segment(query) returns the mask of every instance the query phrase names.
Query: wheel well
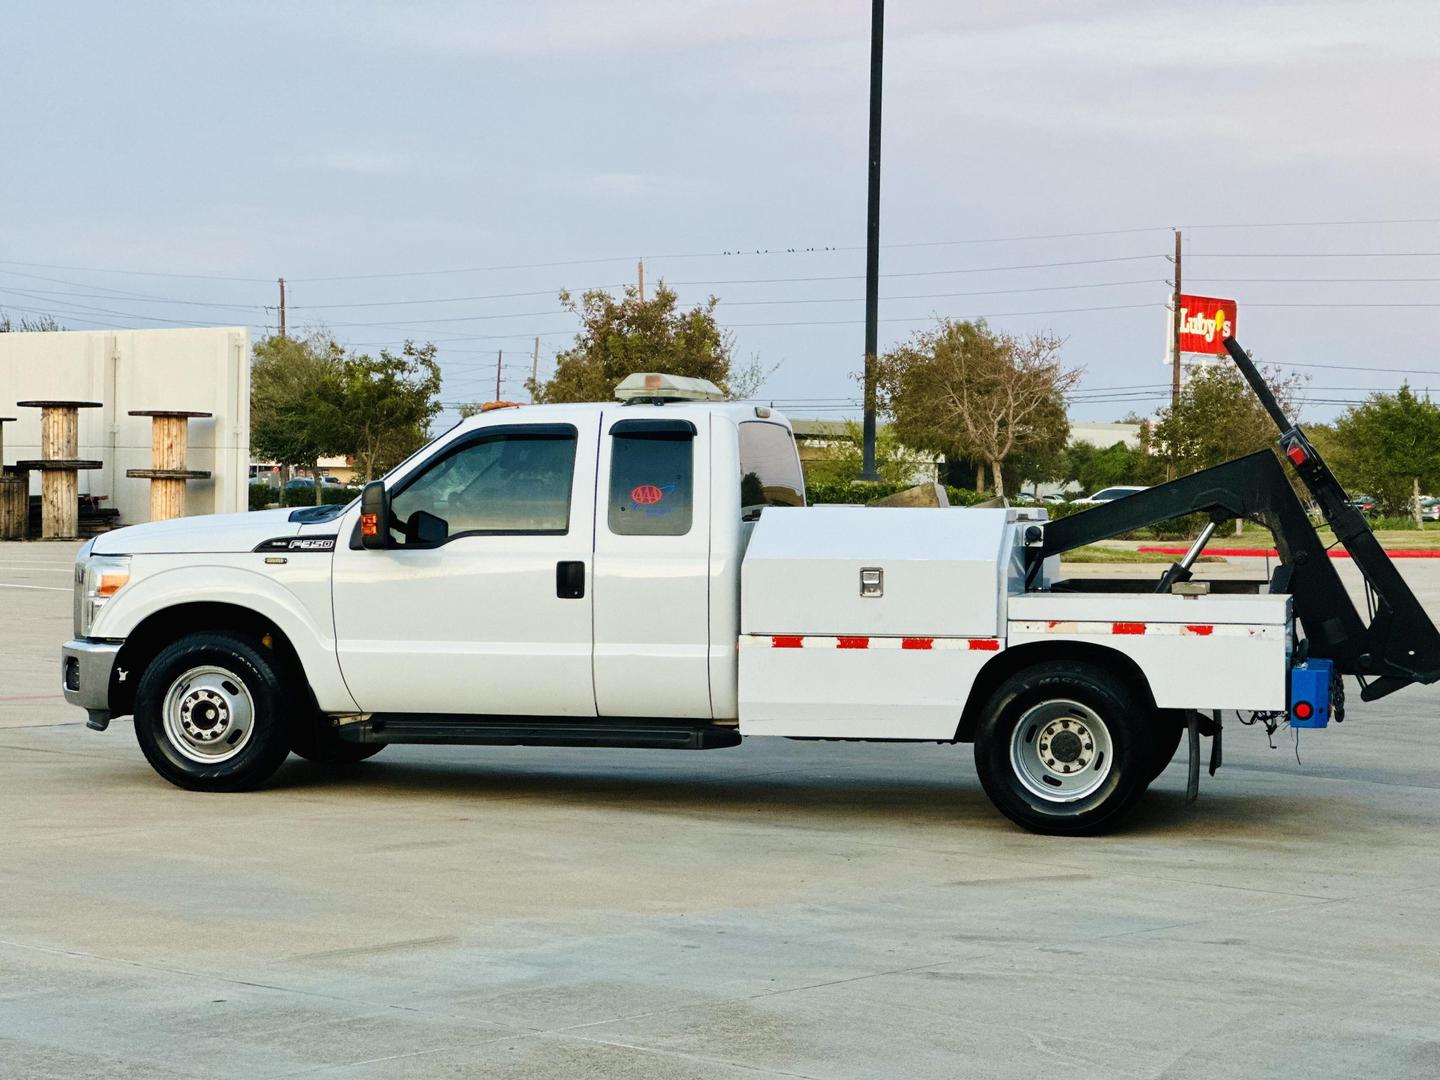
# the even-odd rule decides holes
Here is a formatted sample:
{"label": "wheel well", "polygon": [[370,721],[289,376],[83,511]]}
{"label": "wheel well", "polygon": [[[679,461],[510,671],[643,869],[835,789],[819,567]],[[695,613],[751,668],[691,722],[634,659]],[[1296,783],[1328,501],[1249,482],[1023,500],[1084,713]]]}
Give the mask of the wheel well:
{"label": "wheel well", "polygon": [[1024,668],[1055,660],[1082,661],[1110,671],[1125,682],[1153,712],[1156,708],[1152,691],[1144,672],[1132,658],[1113,648],[1080,641],[1061,640],[1052,642],[1027,643],[1003,650],[982,669],[972,687],[957,730],[956,740],[962,742],[973,741],[974,733],[986,704],[1003,681]]}
{"label": "wheel well", "polygon": [[167,645],[189,634],[204,631],[231,631],[254,637],[275,651],[284,666],[295,672],[304,672],[297,653],[287,636],[270,620],[250,609],[235,605],[211,602],[194,602],[166,608],[147,617],[128,635],[117,656],[113,671],[110,692],[111,715],[122,716],[132,712],[136,687],[145,668]]}

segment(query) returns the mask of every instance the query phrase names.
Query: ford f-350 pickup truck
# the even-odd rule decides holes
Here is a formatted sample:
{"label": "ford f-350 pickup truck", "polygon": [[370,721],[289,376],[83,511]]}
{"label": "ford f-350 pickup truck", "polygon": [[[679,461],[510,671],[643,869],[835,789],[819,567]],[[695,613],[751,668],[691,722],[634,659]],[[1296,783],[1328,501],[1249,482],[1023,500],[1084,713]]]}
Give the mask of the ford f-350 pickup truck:
{"label": "ford f-350 pickup truck", "polygon": [[[191,518],[120,529],[85,544],[75,567],[75,639],[63,646],[63,688],[96,729],[131,713],[140,747],[157,773],[186,789],[229,792],[263,785],[291,751],[317,762],[357,762],[394,743],[713,749],[761,735],[818,740],[973,742],[981,784],[1002,813],[1031,830],[1067,834],[1101,831],[1127,811],[1170,761],[1188,730],[1193,784],[1200,732],[1220,741],[1219,710],[1241,710],[1274,723],[1323,726],[1340,671],[1390,681],[1381,692],[1440,673],[1440,647],[1413,628],[1407,669],[1388,647],[1359,646],[1353,635],[1371,633],[1318,566],[1332,572],[1303,514],[1273,454],[1254,455],[1228,484],[1164,485],[1054,523],[1040,509],[809,507],[790,424],[768,408],[726,401],[709,383],[645,374],[622,382],[618,402],[494,408],[455,426],[346,505]],[[1272,522],[1296,575],[1219,593],[1187,580],[1208,533],[1158,581],[1064,582],[1057,555],[1106,532],[1196,509]],[[1296,428],[1284,438],[1314,454]]]}

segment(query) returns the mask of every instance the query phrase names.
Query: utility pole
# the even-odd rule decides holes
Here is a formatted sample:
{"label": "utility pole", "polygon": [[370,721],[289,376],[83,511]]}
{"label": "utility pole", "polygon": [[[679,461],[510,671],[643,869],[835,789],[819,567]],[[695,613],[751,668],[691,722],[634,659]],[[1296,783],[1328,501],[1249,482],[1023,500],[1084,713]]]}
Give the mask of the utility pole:
{"label": "utility pole", "polygon": [[282,339],[287,338],[286,311],[286,283],[284,277],[278,278],[279,292],[278,323],[279,335]]}
{"label": "utility pole", "polygon": [[533,403],[535,399],[535,391],[538,386],[538,371],[540,348],[540,337],[536,336],[534,343],[534,347],[532,359],[531,397]]}
{"label": "utility pole", "polygon": [[1174,266],[1174,290],[1172,298],[1173,315],[1172,320],[1172,411],[1179,408],[1181,389],[1181,355],[1180,351],[1182,275],[1182,234],[1177,229],[1175,233]]}
{"label": "utility pole", "polygon": [[876,407],[877,385],[879,225],[881,148],[881,108],[884,0],[872,0],[872,36],[871,51],[868,174],[866,290],[865,354],[863,384],[864,410],[861,480],[879,480],[876,470]]}
{"label": "utility pole", "polygon": [[639,300],[643,303],[645,300],[645,284],[643,258],[638,263],[638,292]]}
{"label": "utility pole", "polygon": [[501,400],[501,388],[503,368],[503,350],[497,350],[497,374],[494,400],[497,402]]}

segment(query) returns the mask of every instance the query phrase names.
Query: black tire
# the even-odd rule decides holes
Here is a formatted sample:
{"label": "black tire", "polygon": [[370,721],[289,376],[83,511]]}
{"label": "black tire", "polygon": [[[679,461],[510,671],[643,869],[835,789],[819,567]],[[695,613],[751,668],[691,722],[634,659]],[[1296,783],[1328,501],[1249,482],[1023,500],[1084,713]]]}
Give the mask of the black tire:
{"label": "black tire", "polygon": [[1166,719],[1156,718],[1153,736],[1153,753],[1148,771],[1147,786],[1160,776],[1174,759],[1187,729],[1183,723]]}
{"label": "black tire", "polygon": [[1049,661],[1024,669],[1009,677],[993,694],[977,726],[974,753],[980,780],[991,801],[1010,820],[1031,831],[1049,835],[1086,835],[1099,833],[1114,825],[1135,804],[1150,782],[1149,770],[1156,756],[1153,716],[1124,681],[1098,665],[1074,661]]}
{"label": "black tire", "polygon": [[309,762],[322,765],[341,765],[354,764],[372,757],[386,747],[384,743],[356,743],[340,740],[324,715],[315,714],[307,717],[298,718],[291,730],[290,748],[293,753]]}
{"label": "black tire", "polygon": [[145,669],[137,686],[133,721],[139,745],[155,771],[177,786],[195,791],[232,792],[254,789],[269,779],[284,761],[290,749],[290,715],[297,699],[309,699],[303,688],[296,689],[275,653],[248,635],[226,632],[204,632],[188,635],[163,649]]}

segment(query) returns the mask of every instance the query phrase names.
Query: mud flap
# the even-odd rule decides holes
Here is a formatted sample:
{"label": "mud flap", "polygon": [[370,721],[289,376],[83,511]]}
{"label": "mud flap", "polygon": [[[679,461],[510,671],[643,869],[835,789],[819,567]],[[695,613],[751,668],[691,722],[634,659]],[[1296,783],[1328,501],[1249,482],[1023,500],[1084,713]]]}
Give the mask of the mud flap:
{"label": "mud flap", "polygon": [[1187,710],[1188,768],[1186,799],[1187,803],[1194,802],[1198,797],[1198,790],[1200,767],[1200,740],[1198,721],[1198,713],[1193,710]]}

